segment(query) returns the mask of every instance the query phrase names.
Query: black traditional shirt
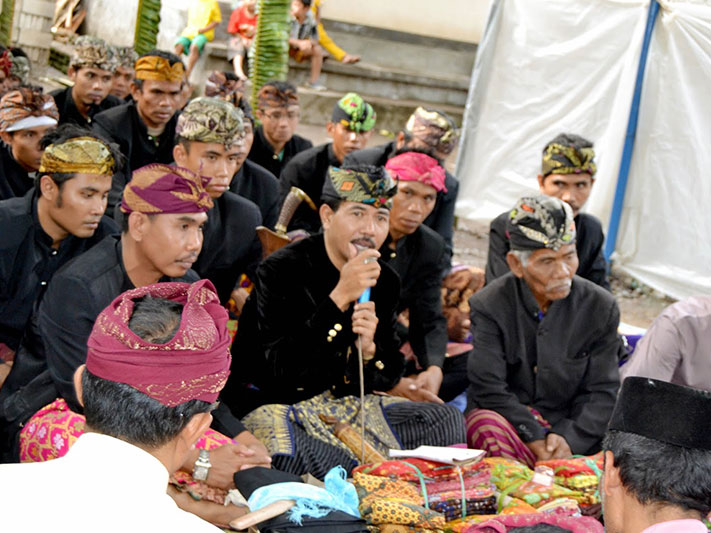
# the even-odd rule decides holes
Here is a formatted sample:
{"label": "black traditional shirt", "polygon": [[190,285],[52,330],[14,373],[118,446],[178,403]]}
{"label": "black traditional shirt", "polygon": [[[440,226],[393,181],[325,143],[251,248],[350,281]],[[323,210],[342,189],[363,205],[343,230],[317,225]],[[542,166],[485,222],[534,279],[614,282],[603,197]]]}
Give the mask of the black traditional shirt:
{"label": "black traditional shirt", "polygon": [[285,165],[298,153],[314,146],[310,141],[298,135],[294,134],[290,140],[285,145],[281,153],[276,155],[272,146],[267,140],[263,132],[263,126],[258,126],[255,131],[253,144],[248,155],[248,159],[263,167],[274,175],[275,177],[280,178],[281,172]]}
{"label": "black traditional shirt", "polygon": [[34,178],[14,159],[9,146],[3,145],[0,149],[0,200],[24,196],[34,185]]}
{"label": "black traditional shirt", "polygon": [[[284,201],[292,186],[302,189],[313,201],[317,207],[321,205],[321,195],[329,166],[341,166],[333,151],[332,143],[329,143],[310,148],[298,154],[284,167],[280,180],[280,204]],[[302,202],[297,209],[288,227],[289,231],[296,229],[303,229],[312,233],[320,232],[321,222],[319,214],[308,206],[306,202]]]}
{"label": "black traditional shirt", "polygon": [[232,291],[236,286],[241,274],[245,273],[252,279],[261,260],[261,245],[256,233],[256,227],[261,225],[261,216],[256,205],[242,197],[228,191],[214,202],[213,208],[208,211],[208,218],[203,231],[204,238],[201,252],[193,268],[203,278],[211,280],[216,287],[220,300],[224,305],[229,299]]}
{"label": "black traditional shirt", "polygon": [[56,271],[71,259],[88,250],[106,236],[119,231],[114,221],[104,215],[92,237],[80,238],[70,235],[64,239],[56,249],[52,247],[53,240],[41,227],[37,212],[37,198],[34,189],[23,197],[10,199],[0,202],[0,281],[0,341],[16,351],[31,315],[34,302],[41,298]]}
{"label": "black traditional shirt", "polygon": [[149,134],[146,126],[140,117],[135,103],[128,103],[96,115],[93,128],[98,133],[106,137],[119,145],[121,153],[126,157],[126,163],[121,171],[114,175],[112,186],[109,196],[107,211],[112,212],[113,206],[120,202],[123,190],[133,171],[151,163],[171,164],[173,160],[173,151],[178,113],[174,115],[166,125],[164,130],[158,138]]}
{"label": "black traditional shirt", "polygon": [[[444,238],[451,252],[454,229],[454,214],[459,185],[457,178],[445,170],[445,185],[447,192],[439,192],[434,209],[423,223],[432,229]],[[356,151],[347,155],[344,160],[344,165],[353,164],[364,164],[378,166],[385,166],[387,160],[396,153],[395,141],[383,145]]]}
{"label": "black traditional shirt", "polygon": [[442,281],[450,267],[450,259],[444,239],[428,227],[420,226],[414,233],[403,237],[397,242],[395,250],[390,249],[390,237],[380,249],[381,260],[393,268],[399,276],[401,281],[400,296],[397,313],[409,308],[409,323],[408,338],[421,367],[425,369],[432,365],[443,368],[448,339],[447,322],[442,312],[441,293]]}
{"label": "black traditional shirt", "polygon": [[[576,274],[610,291],[607,273],[607,264],[603,254],[604,236],[601,225],[598,219],[588,213],[579,213],[575,218],[577,234],[576,239],[576,246],[579,264]],[[505,257],[510,249],[510,245],[506,227],[509,212],[508,211],[496,217],[490,224],[489,247],[486,269],[486,282],[488,283],[510,271]]]}
{"label": "black traditional shirt", "polygon": [[469,358],[468,369],[470,384],[468,392],[468,409],[481,408],[496,411],[510,422],[525,443],[545,438],[545,431],[529,410],[529,406],[537,410],[552,426],[552,432],[564,437],[574,454],[588,455],[598,451],[614,406],[619,385],[618,357],[621,346],[617,331],[620,316],[616,301],[609,292],[578,276],[574,276],[570,294],[564,299],[553,301],[544,315],[540,312],[535,299],[526,282],[509,273],[496,280],[470,298],[474,350]]}
{"label": "black traditional shirt", "polygon": [[[337,396],[358,394],[359,384],[356,336],[351,330],[353,306],[342,312],[329,296],[340,279],[340,273],[327,256],[323,234],[318,234],[293,243],[279,250],[263,261],[257,271],[253,290],[243,311],[233,349],[232,374],[223,398],[235,413],[247,412],[257,404],[270,403],[294,404],[330,389]],[[382,263],[381,275],[371,294],[379,321],[375,335],[376,351],[374,358],[365,364],[365,388],[366,392],[390,390],[399,380],[404,370],[404,363],[394,331],[399,290],[398,278],[391,268]],[[234,391],[251,383],[259,389],[258,399],[250,405],[229,400],[239,395]]]}
{"label": "black traditional shirt", "polygon": [[253,202],[259,208],[262,218],[262,225],[273,230],[278,219],[280,202],[279,201],[279,182],[275,176],[261,166],[247,159],[231,181],[230,191]]}
{"label": "black traditional shirt", "polygon": [[54,99],[58,109],[60,116],[58,124],[71,123],[84,127],[90,128],[95,115],[111,108],[124,104],[122,100],[110,94],[99,104],[90,106],[88,119],[83,116],[78,109],[74,101],[72,94],[72,86],[65,89],[58,89],[49,93]]}

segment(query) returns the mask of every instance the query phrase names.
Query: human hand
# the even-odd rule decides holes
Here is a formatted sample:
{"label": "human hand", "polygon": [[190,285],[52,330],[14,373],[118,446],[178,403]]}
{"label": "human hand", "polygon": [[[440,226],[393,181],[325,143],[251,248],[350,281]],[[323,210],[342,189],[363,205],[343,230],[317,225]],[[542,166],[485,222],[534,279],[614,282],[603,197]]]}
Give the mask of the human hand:
{"label": "human hand", "polygon": [[381,268],[377,260],[381,255],[375,248],[368,248],[357,253],[348,261],[344,265],[341,269],[339,281],[336,286],[330,294],[331,298],[338,307],[344,312],[350,303],[356,301],[367,288],[375,286],[378,278],[380,274]]}
{"label": "human hand", "polygon": [[445,403],[435,394],[426,389],[418,387],[415,380],[411,378],[404,377],[387,393],[390,395],[403,397],[418,402],[428,402],[442,404]]}
{"label": "human hand", "polygon": [[249,293],[245,288],[240,287],[232,291],[230,300],[228,302],[229,311],[230,311],[236,314],[241,314],[243,308]]}
{"label": "human hand", "polygon": [[526,443],[526,445],[529,449],[536,457],[537,461],[549,460],[552,457],[546,446],[546,439],[538,439],[533,441]]}
{"label": "human hand", "polygon": [[[209,450],[210,461],[211,465],[206,482],[207,484],[227,490],[234,488],[234,483],[233,476],[235,472],[255,466],[270,466],[271,462],[271,458],[258,454],[253,449],[241,444],[228,444]],[[189,458],[184,466],[184,470],[191,472],[195,461],[197,458],[198,451],[194,450],[195,454],[190,454]]]}
{"label": "human hand", "polygon": [[549,433],[545,440],[546,446],[546,450],[550,455],[550,459],[565,459],[571,457],[573,454],[566,440],[563,436],[553,433]]}
{"label": "human hand", "polygon": [[371,301],[355,304],[352,319],[352,331],[360,336],[360,340],[363,354],[366,359],[370,359],[374,356],[376,348],[374,340],[375,333],[377,328],[378,320],[375,310],[375,304]]}
{"label": "human hand", "polygon": [[352,64],[356,63],[361,60],[360,56],[356,55],[348,54],[348,53],[342,58],[341,62],[345,64]]}
{"label": "human hand", "polygon": [[430,366],[424,371],[417,375],[415,382],[418,388],[426,390],[437,396],[443,380],[443,372],[441,368],[435,365]]}

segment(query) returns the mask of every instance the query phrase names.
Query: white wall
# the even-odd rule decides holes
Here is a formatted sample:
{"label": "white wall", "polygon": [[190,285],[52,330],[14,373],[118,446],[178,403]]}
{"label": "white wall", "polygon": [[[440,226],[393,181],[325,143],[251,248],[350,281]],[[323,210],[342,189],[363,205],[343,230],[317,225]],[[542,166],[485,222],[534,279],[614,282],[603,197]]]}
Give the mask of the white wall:
{"label": "white wall", "polygon": [[86,34],[95,35],[114,45],[123,46],[133,46],[139,0],[92,0],[85,3],[87,14],[85,21]]}

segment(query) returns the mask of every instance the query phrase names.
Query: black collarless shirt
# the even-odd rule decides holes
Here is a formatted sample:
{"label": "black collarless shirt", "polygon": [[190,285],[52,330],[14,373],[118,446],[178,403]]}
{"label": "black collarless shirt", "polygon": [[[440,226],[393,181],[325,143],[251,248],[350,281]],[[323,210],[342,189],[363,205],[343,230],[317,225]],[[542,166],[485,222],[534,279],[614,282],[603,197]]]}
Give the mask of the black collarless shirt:
{"label": "black collarless shirt", "polygon": [[0,200],[24,196],[34,185],[34,179],[14,158],[11,152],[11,147],[4,145],[0,148]]}
{"label": "black collarless shirt", "polygon": [[298,153],[312,147],[312,142],[298,135],[294,134],[290,140],[285,144],[281,158],[274,150],[272,146],[267,140],[263,132],[263,126],[258,126],[255,131],[253,144],[248,155],[248,159],[263,167],[273,174],[275,177],[280,178],[281,172],[285,165]]}
{"label": "black collarless shirt", "polygon": [[254,203],[258,208],[261,214],[263,226],[274,230],[279,214],[279,182],[275,176],[263,167],[247,159],[233,178],[230,187],[230,191]]}
{"label": "black collarless shirt", "polygon": [[164,131],[157,138],[149,134],[146,126],[140,117],[135,103],[129,103],[108,110],[96,115],[93,125],[93,130],[119,145],[120,151],[126,158],[126,162],[122,170],[114,175],[108,203],[107,211],[112,213],[112,208],[119,202],[126,183],[130,181],[131,173],[139,168],[152,163],[158,163],[169,164],[173,163],[173,149],[175,142],[175,130],[179,113],[175,114],[166,125]]}
{"label": "black collarless shirt", "polygon": [[[321,204],[321,195],[329,166],[341,166],[333,151],[332,143],[329,143],[310,148],[294,156],[284,168],[280,180],[280,205],[284,200],[293,186],[302,189],[313,201],[318,208]],[[313,210],[306,202],[302,202],[297,209],[288,226],[288,230],[303,229],[311,233],[317,233],[321,227],[321,221],[318,212]]]}
{"label": "black collarless shirt", "polygon": [[79,238],[72,235],[67,236],[55,250],[52,239],[41,227],[37,212],[37,197],[34,188],[23,197],[0,201],[0,285],[0,341],[16,351],[32,312],[34,303],[42,298],[56,271],[71,259],[80,255],[91,248],[105,237],[119,231],[114,221],[104,215],[101,220],[98,227],[90,238]]}
{"label": "black collarless shirt", "polygon": [[[604,236],[600,222],[596,217],[586,213],[580,213],[575,217],[576,231],[576,248],[578,256],[579,264],[576,274],[606,289],[611,291],[607,274],[607,264],[603,254]],[[510,243],[507,228],[508,211],[496,217],[490,224],[489,247],[486,268],[486,284],[490,283],[510,271],[505,257],[510,249]]]}
{"label": "black collarless shirt", "polygon": [[421,367],[425,369],[432,365],[443,368],[448,341],[447,322],[442,310],[441,293],[442,281],[451,266],[445,241],[441,236],[426,226],[420,226],[413,234],[402,237],[396,244],[395,251],[390,246],[391,240],[389,236],[380,250],[381,260],[393,268],[400,278],[401,286],[397,314],[409,308],[409,320],[408,339]]}
{"label": "black collarless shirt", "polygon": [[72,95],[72,86],[65,89],[59,89],[51,92],[50,94],[54,99],[58,109],[60,116],[58,124],[71,123],[84,127],[90,128],[95,115],[104,111],[123,104],[124,102],[118,98],[109,94],[101,103],[97,104],[91,105],[89,111],[89,117],[85,118],[78,109]]}

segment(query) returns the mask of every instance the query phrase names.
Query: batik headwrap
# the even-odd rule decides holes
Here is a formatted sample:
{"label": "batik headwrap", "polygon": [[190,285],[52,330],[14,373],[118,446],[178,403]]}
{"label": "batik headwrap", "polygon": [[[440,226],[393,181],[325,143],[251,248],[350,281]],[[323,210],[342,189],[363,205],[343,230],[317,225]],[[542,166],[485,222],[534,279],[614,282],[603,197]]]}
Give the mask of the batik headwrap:
{"label": "batik headwrap", "polygon": [[41,89],[36,90],[23,87],[5,94],[0,101],[0,131],[9,132],[38,127],[56,125],[59,119],[58,110],[52,96],[43,94]]}
{"label": "batik headwrap", "polygon": [[9,75],[17,77],[20,81],[21,84],[27,84],[29,77],[31,68],[29,60],[25,57],[21,56],[12,56],[12,66],[11,64]]}
{"label": "batik headwrap", "polygon": [[90,36],[79,36],[74,43],[74,50],[70,60],[70,66],[76,69],[85,68],[95,68],[108,71],[113,72],[117,66],[117,62],[113,47],[110,46],[101,39]]}
{"label": "batik headwrap", "polygon": [[232,80],[227,78],[224,72],[218,71],[213,71],[208,78],[205,84],[205,96],[220,98],[229,102],[236,106],[238,106],[244,97],[244,82],[241,80]]}
{"label": "batik headwrap", "polygon": [[362,97],[352,91],[340,99],[334,107],[332,114],[332,122],[336,124],[340,123],[352,131],[357,132],[364,132],[369,131],[375,126],[376,120],[376,114],[372,106],[368,103],[364,101]]}
{"label": "batik headwrap", "polygon": [[[208,279],[192,283],[159,283],[124,292],[98,315],[87,342],[88,350],[86,362],[87,370],[99,378],[128,385],[167,406],[176,406],[191,400],[214,402],[227,380],[231,359],[229,348],[230,337],[226,325],[228,317],[225,309],[221,306],[213,284]],[[165,344],[157,344],[145,341],[128,327],[137,300],[148,295],[184,304],[179,329],[173,338]]]}
{"label": "batik headwrap", "polygon": [[406,152],[389,159],[386,163],[385,168],[399,181],[416,181],[432,187],[438,192],[447,192],[445,185],[445,171],[440,165],[437,160],[426,154],[417,152]]}
{"label": "batik headwrap", "polygon": [[58,144],[51,144],[43,152],[40,165],[39,172],[45,174],[51,174],[55,173],[113,175],[116,170],[116,162],[110,149],[105,143],[93,137],[84,136],[70,139]]}
{"label": "batik headwrap", "polygon": [[159,56],[145,56],[139,58],[135,64],[135,79],[157,81],[182,82],[184,77],[185,70],[182,61],[178,61],[171,66],[169,59]]}
{"label": "batik headwrap", "polygon": [[408,120],[405,130],[411,135],[421,140],[437,151],[447,155],[452,152],[456,146],[459,138],[459,131],[452,119],[442,113],[435,111],[428,111],[422,107],[418,107]]}
{"label": "batik headwrap", "polygon": [[0,56],[0,70],[4,73],[6,77],[10,75],[12,64],[13,55],[7,50],[4,50]]}
{"label": "batik headwrap", "polygon": [[138,55],[135,50],[131,47],[124,47],[116,46],[115,49],[115,53],[118,66],[126,68],[134,69],[136,61],[138,60]]}
{"label": "batik headwrap", "polygon": [[372,167],[362,166],[357,169],[348,169],[329,166],[327,175],[322,192],[322,200],[331,199],[362,203],[379,208],[384,207],[388,209],[392,208],[392,197],[397,193],[397,184],[386,170],[382,167]]}
{"label": "batik headwrap", "polygon": [[191,101],[185,108],[179,116],[176,128],[176,135],[187,140],[205,143],[215,143],[223,145],[228,149],[236,144],[242,143],[244,139],[244,124],[242,111],[230,103],[217,98],[199,97]]}
{"label": "batik headwrap", "polygon": [[545,248],[557,250],[563,246],[575,243],[576,237],[576,230],[572,210],[568,204],[557,198],[543,195],[521,198],[510,212],[507,226],[512,250],[535,250]]}
{"label": "batik headwrap", "polygon": [[708,414],[711,409],[711,392],[643,377],[628,377],[623,381],[609,424],[609,430],[615,430],[639,435],[658,441],[686,448],[711,450],[711,433],[698,429],[708,427]]}
{"label": "batik headwrap", "polygon": [[288,87],[286,90],[280,90],[276,87],[272,85],[265,85],[258,91],[257,98],[258,106],[260,109],[264,109],[270,106],[279,107],[286,107],[299,104],[299,99],[296,90]]}
{"label": "batik headwrap", "polygon": [[543,153],[542,164],[542,173],[543,177],[553,174],[576,174],[587,173],[593,175],[596,173],[596,165],[594,161],[595,153],[592,147],[578,148],[572,146],[555,143],[550,143],[545,149]]}
{"label": "batik headwrap", "polygon": [[207,212],[213,205],[211,198],[205,190],[202,179],[190,170],[177,166],[156,163],[142,167],[132,173],[132,178],[124,188],[122,201],[120,209],[124,213],[138,212],[146,214],[167,214]]}

